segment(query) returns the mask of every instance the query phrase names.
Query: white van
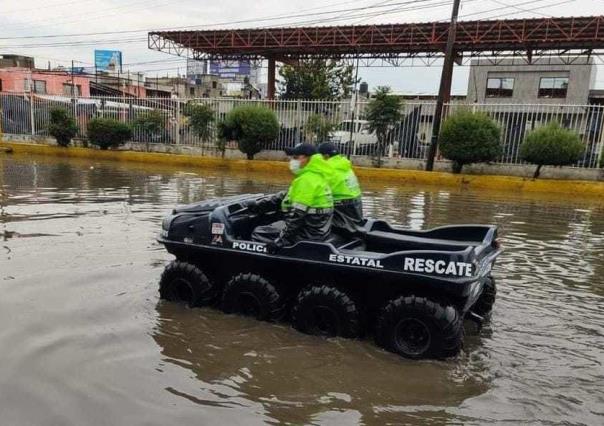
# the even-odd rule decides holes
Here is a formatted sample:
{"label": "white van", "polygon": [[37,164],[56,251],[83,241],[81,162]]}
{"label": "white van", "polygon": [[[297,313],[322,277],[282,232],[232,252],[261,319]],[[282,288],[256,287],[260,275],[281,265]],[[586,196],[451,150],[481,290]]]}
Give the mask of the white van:
{"label": "white van", "polygon": [[337,129],[330,134],[331,141],[337,145],[342,152],[353,153],[353,149],[359,154],[368,151],[376,145],[378,141],[376,134],[369,131],[369,124],[367,120],[353,120],[343,120],[337,127]]}

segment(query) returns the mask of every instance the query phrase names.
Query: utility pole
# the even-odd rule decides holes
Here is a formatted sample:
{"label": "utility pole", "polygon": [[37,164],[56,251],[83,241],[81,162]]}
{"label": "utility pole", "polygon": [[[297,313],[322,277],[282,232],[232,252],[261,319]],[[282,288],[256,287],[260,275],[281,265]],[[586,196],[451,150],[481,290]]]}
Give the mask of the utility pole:
{"label": "utility pole", "polygon": [[440,129],[443,113],[444,104],[450,100],[450,96],[453,68],[455,57],[454,47],[458,15],[460,4],[460,0],[454,0],[452,14],[449,29],[445,55],[441,77],[439,92],[435,109],[433,120],[432,136],[426,166],[426,171],[432,171],[434,166],[434,162],[438,147]]}
{"label": "utility pole", "polygon": [[74,92],[75,92],[74,73],[74,60],[72,60],[71,63],[71,93],[72,101],[73,103]]}

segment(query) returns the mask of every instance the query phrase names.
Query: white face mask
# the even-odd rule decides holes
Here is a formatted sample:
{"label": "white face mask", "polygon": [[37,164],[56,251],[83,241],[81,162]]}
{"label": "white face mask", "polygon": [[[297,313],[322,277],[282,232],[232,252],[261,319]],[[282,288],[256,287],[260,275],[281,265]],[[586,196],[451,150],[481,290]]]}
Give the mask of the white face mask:
{"label": "white face mask", "polygon": [[291,159],[289,162],[289,167],[290,171],[294,174],[298,174],[299,173],[301,169],[301,165],[300,160],[295,159]]}

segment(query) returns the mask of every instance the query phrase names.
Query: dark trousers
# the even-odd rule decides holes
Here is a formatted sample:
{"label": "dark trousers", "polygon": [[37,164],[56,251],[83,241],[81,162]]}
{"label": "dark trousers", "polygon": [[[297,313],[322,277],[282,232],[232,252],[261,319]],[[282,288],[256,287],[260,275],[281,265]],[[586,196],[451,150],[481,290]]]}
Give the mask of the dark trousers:
{"label": "dark trousers", "polygon": [[275,241],[279,237],[281,232],[285,227],[285,221],[277,221],[270,225],[260,226],[255,228],[252,234],[252,241],[267,243]]}

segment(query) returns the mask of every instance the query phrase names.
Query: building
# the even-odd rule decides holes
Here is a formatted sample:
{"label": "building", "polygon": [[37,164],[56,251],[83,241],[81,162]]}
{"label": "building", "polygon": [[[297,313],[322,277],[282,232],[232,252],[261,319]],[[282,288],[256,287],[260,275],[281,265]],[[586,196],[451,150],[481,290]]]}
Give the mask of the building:
{"label": "building", "polygon": [[114,96],[137,97],[143,98],[147,96],[146,89],[144,82],[144,75],[139,73],[129,73],[105,72],[98,73],[91,78],[91,94],[94,96]]}
{"label": "building", "polygon": [[10,54],[6,54],[4,55],[0,55],[0,68],[26,68],[31,69],[35,68],[34,62],[34,58],[26,56]]}
{"label": "building", "polygon": [[578,57],[563,61],[561,58],[544,58],[537,60],[532,64],[520,64],[518,59],[506,59],[499,61],[495,64],[488,60],[475,60],[471,62],[467,99],[469,103],[530,104],[559,104],[588,105],[590,98],[590,91],[595,84],[596,69],[593,59],[585,57]]}
{"label": "building", "polygon": [[0,68],[0,91],[4,92],[21,93],[33,93],[41,95],[80,96],[86,97],[90,96],[90,78],[82,75],[73,75],[65,71],[48,71],[19,67],[12,67],[8,68]]}
{"label": "building", "polygon": [[204,74],[202,75],[197,75],[196,78],[170,77],[158,77],[152,78],[148,76],[145,80],[145,87],[149,97],[166,97],[166,95],[179,98],[209,98],[222,97],[224,94],[223,86],[218,76],[210,74]]}
{"label": "building", "polygon": [[495,65],[485,60],[472,61],[469,78],[467,103],[486,104],[489,115],[500,123],[502,129],[503,155],[506,160],[518,159],[518,140],[522,140],[528,132],[555,120],[565,127],[574,129],[586,144],[585,162],[589,164],[597,164],[599,142],[603,136],[604,110],[597,104],[602,104],[601,91],[594,90],[596,71],[594,60],[586,57],[567,58],[564,62],[561,58],[549,58],[541,59],[532,64],[517,65],[518,60],[506,59]]}

